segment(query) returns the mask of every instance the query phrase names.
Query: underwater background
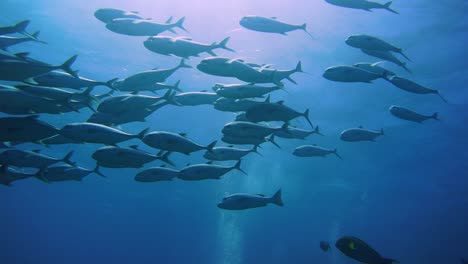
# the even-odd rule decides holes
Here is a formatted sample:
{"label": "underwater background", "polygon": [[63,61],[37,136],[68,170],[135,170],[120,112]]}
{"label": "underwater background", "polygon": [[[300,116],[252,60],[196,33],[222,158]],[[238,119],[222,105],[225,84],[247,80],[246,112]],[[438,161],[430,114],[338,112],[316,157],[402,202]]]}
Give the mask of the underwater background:
{"label": "underwater background", "polygon": [[[344,235],[354,235],[368,242],[383,255],[397,259],[402,263],[458,263],[461,257],[468,257],[468,86],[468,19],[468,2],[463,0],[429,1],[395,1],[392,6],[400,15],[380,10],[368,12],[337,7],[320,0],[259,1],[182,1],[116,1],[1,0],[0,5],[0,24],[5,25],[30,18],[29,31],[41,30],[41,38],[49,44],[25,43],[11,48],[13,52],[29,51],[34,58],[56,64],[75,54],[79,55],[74,67],[83,76],[99,80],[125,77],[136,72],[157,67],[175,67],[181,59],[158,55],[145,49],[142,43],[147,37],[130,37],[109,32],[93,15],[95,9],[107,7],[139,11],[141,16],[163,22],[169,17],[186,17],[185,26],[193,39],[209,43],[231,36],[229,44],[237,52],[217,51],[218,55],[274,65],[281,69],[292,68],[300,61],[306,74],[295,74],[296,85],[286,82],[286,92],[279,91],[272,94],[272,101],[285,100],[289,106],[299,110],[310,108],[313,123],[319,125],[324,137],[313,135],[304,141],[277,139],[281,149],[265,143],[260,151],[264,157],[252,154],[242,160],[247,176],[235,171],[217,181],[141,183],[134,181],[135,169],[102,169],[105,179],[92,175],[79,182],[45,184],[35,179],[16,182],[13,187],[2,187],[0,191],[0,263],[214,263],[218,264],[265,263],[353,263],[334,248],[326,254],[317,246],[320,240],[334,241]],[[383,79],[371,84],[347,84],[331,82],[321,76],[328,66],[379,61],[345,45],[344,38],[357,33],[372,34],[399,44],[413,60],[407,64],[414,73],[409,74],[390,64],[389,69],[440,91],[450,104],[445,104],[436,96],[413,95],[397,89]],[[122,125],[123,130],[136,133],[143,129],[185,132],[192,139],[205,145],[220,138],[223,125],[233,120],[234,114],[216,111],[210,106],[184,107],[167,106],[151,115],[147,122]],[[269,206],[247,211],[224,211],[215,206],[226,194],[240,192],[272,194],[280,187],[283,192],[284,207]],[[306,23],[313,39],[299,30],[285,36],[261,33],[240,28],[239,19],[246,15],[274,16],[295,24]],[[240,83],[233,79],[206,75],[194,68],[178,70],[167,82],[172,84],[179,80],[184,91],[210,90],[214,82]],[[75,149],[73,160],[83,167],[94,168],[95,162],[91,157],[96,145],[56,145],[41,152],[59,157]],[[388,107],[395,104],[404,105],[425,113],[438,112],[441,120],[417,124],[397,119],[388,113]],[[386,132],[376,142],[348,143],[338,140],[342,129],[358,126]],[[314,143],[338,149],[343,160],[335,157],[300,159],[290,154],[297,146]],[[85,122],[92,113],[89,109],[59,116],[41,115],[41,119],[59,127],[72,122]],[[179,168],[188,163],[205,163],[201,152],[188,156],[176,154],[172,158]],[[200,58],[192,58],[186,62],[195,67]],[[26,143],[17,148],[32,149],[38,147]],[[307,128],[307,123],[301,120],[292,123]],[[130,140],[120,145],[128,146],[136,143]]]}

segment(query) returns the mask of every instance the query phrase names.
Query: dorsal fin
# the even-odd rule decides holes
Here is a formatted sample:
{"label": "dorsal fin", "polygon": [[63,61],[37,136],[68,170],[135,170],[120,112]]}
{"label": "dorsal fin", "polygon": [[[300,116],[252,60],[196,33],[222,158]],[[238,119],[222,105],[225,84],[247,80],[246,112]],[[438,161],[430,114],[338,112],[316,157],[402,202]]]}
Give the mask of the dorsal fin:
{"label": "dorsal fin", "polygon": [[213,164],[213,161],[209,160],[211,161],[208,161],[205,163],[210,165]]}
{"label": "dorsal fin", "polygon": [[138,145],[132,145],[128,147],[136,150],[138,150]]}
{"label": "dorsal fin", "polygon": [[36,149],[31,151],[34,153],[40,153],[41,150],[40,149]]}
{"label": "dorsal fin", "polygon": [[183,137],[187,137],[187,133],[179,133],[179,135]]}
{"label": "dorsal fin", "polygon": [[264,102],[269,103],[270,101],[270,95],[268,95]]}
{"label": "dorsal fin", "polygon": [[235,147],[233,145],[228,145],[227,147],[231,148]]}
{"label": "dorsal fin", "polygon": [[186,166],[190,166],[192,164],[190,162],[186,164]]}
{"label": "dorsal fin", "polygon": [[161,166],[160,164],[160,167],[165,168],[166,166],[166,164],[162,164]]}
{"label": "dorsal fin", "polygon": [[282,105],[284,104],[284,100],[279,100],[281,101],[276,102],[277,104]]}
{"label": "dorsal fin", "polygon": [[364,127],[361,125],[359,126],[357,127],[361,129]]}
{"label": "dorsal fin", "polygon": [[207,90],[202,90],[199,92],[207,92]]}
{"label": "dorsal fin", "polygon": [[265,195],[263,194],[257,194],[258,196],[265,197]]}

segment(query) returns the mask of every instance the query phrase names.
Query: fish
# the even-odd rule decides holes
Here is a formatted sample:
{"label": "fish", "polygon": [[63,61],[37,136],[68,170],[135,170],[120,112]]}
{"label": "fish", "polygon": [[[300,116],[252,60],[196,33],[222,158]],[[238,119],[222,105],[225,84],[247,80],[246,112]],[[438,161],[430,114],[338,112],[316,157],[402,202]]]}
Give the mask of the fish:
{"label": "fish", "polygon": [[206,150],[211,151],[216,144],[218,141],[214,141],[206,146],[200,145],[187,138],[185,133],[178,134],[169,132],[161,131],[157,131],[146,134],[142,140],[145,144],[153,148],[173,152],[177,152],[189,155],[193,152],[202,150]]}
{"label": "fish", "polygon": [[154,155],[147,152],[139,149],[135,144],[127,148],[110,146],[103,147],[97,150],[92,154],[92,158],[97,161],[97,165],[108,168],[142,168],[145,164],[156,160],[160,160],[171,165],[175,164],[168,158],[171,153],[167,152],[163,154],[161,153]]}
{"label": "fish", "polygon": [[43,172],[44,171],[40,170],[36,173],[31,174],[27,173],[24,173],[18,170],[12,168],[8,165],[6,164],[2,164],[4,165],[0,165],[0,184],[7,186],[12,186],[12,182],[29,178],[34,177],[40,177],[40,174],[41,176]]}
{"label": "fish", "polygon": [[101,9],[97,9],[94,13],[94,16],[99,20],[107,24],[108,23],[112,22],[114,19],[123,18],[140,19],[144,19],[135,11],[127,11],[118,9],[110,8],[99,8]]}
{"label": "fish", "polygon": [[385,76],[393,76],[397,75],[397,74],[380,66],[383,62],[378,62],[374,63],[357,63],[352,66],[371,72],[378,75]]}
{"label": "fish", "polygon": [[155,167],[144,170],[138,173],[135,177],[135,181],[142,182],[152,182],[167,181],[171,181],[179,175],[179,170],[169,169],[171,168],[167,168],[160,166],[162,167]]}
{"label": "fish", "polygon": [[73,166],[67,165],[57,165],[59,166],[48,167],[41,176],[40,179],[41,180],[48,183],[56,182],[69,181],[82,181],[84,177],[85,177],[93,173],[105,178],[104,174],[101,173],[99,169],[99,164],[93,169],[87,169],[80,167]]}
{"label": "fish", "polygon": [[265,87],[256,85],[244,84],[220,84],[218,83],[213,86],[213,90],[220,96],[226,98],[236,99],[259,98],[263,98],[263,96],[267,94],[277,90],[284,89],[284,87],[280,86]]}
{"label": "fish", "polygon": [[57,101],[67,102],[63,104],[66,105],[73,101],[78,102],[85,105],[94,112],[93,104],[99,100],[91,94],[93,87],[91,87],[81,92],[71,92],[58,88],[40,86],[28,85],[16,85],[15,88],[25,92],[39,97]]}
{"label": "fish", "polygon": [[391,44],[381,39],[374,36],[362,34],[358,34],[356,35],[352,35],[348,37],[345,41],[346,44],[353,47],[366,50],[381,51],[393,52],[398,53],[404,57],[408,60],[410,60],[405,54],[402,49]]}
{"label": "fish", "polygon": [[169,69],[155,69],[141,72],[130,76],[122,80],[118,80],[113,83],[113,87],[118,90],[129,90],[127,89],[144,90],[151,89],[155,83],[159,83],[163,82],[176,71],[181,68],[191,68],[191,66],[185,64],[185,60],[181,60],[181,61],[177,67]]}
{"label": "fish", "polygon": [[373,8],[374,9],[384,9],[396,14],[400,14],[399,13],[390,7],[393,1],[390,1],[384,4],[379,3],[366,0],[325,0],[326,2],[336,6],[344,7],[348,8],[357,9],[363,10],[371,12]]}
{"label": "fish", "polygon": [[401,119],[412,121],[417,123],[421,123],[429,119],[432,119],[439,120],[437,111],[431,115],[424,115],[416,112],[405,107],[392,105],[389,109],[389,112],[393,115]]}
{"label": "fish", "polygon": [[256,194],[238,193],[234,194],[224,197],[222,201],[217,205],[218,208],[228,210],[242,210],[255,208],[264,207],[271,203],[281,207],[285,205],[282,200],[282,193],[280,188],[273,196],[267,197],[262,194]]}
{"label": "fish", "polygon": [[164,96],[153,96],[134,94],[128,94],[111,97],[105,99],[101,101],[97,107],[97,111],[103,113],[120,114],[129,111],[129,109],[140,109],[144,109],[149,107],[163,100],[172,101],[173,96],[172,91],[168,90]]}
{"label": "fish", "polygon": [[59,134],[75,141],[91,143],[96,143],[114,146],[118,143],[132,139],[143,139],[145,135],[149,128],[143,129],[140,133],[136,134],[130,134],[117,129],[106,126],[99,124],[89,123],[83,122],[85,123],[73,123],[65,125],[59,132]]}
{"label": "fish", "polygon": [[225,135],[233,137],[251,137],[264,138],[269,135],[273,134],[276,131],[283,130],[286,134],[288,129],[288,124],[286,123],[281,127],[270,127],[260,124],[253,123],[249,122],[240,121],[228,122],[223,128],[221,132]]}
{"label": "fish", "polygon": [[39,115],[29,115],[31,116],[19,117],[6,117],[0,118],[0,142],[36,142],[43,139],[49,138],[58,134],[58,129],[38,119]]}
{"label": "fish", "polygon": [[384,78],[384,75],[379,75],[369,71],[357,67],[351,66],[338,66],[328,67],[322,75],[325,79],[337,82],[356,82],[373,83],[371,82],[380,78]]}
{"label": "fish", "polygon": [[0,49],[5,50],[6,50],[11,46],[13,46],[22,43],[32,41],[46,43],[42,41],[37,41],[40,32],[38,31],[30,35],[32,36],[32,38],[28,36],[29,37],[18,37],[4,36],[0,36]]}
{"label": "fish", "polygon": [[304,140],[309,136],[313,134],[321,135],[323,136],[320,131],[318,126],[316,126],[314,130],[305,130],[293,127],[288,127],[287,131],[279,130],[274,132],[273,134],[278,137],[282,138],[295,139],[299,139]]}
{"label": "fish", "polygon": [[251,83],[260,82],[268,82],[273,81],[270,75],[264,74],[257,69],[253,68],[241,59],[233,59],[221,57],[209,57],[204,59],[197,65],[197,69],[200,71],[210,75],[225,77],[231,77],[236,78],[243,81]]}
{"label": "fish", "polygon": [[44,139],[39,141],[40,144],[43,145],[47,146],[54,145],[76,144],[82,144],[86,142],[84,142],[71,139],[70,139],[61,135],[56,135],[49,138]]}
{"label": "fish", "polygon": [[28,59],[29,52],[21,52],[15,53],[13,54],[3,50],[0,50],[0,61],[16,60],[20,61],[24,61]]}
{"label": "fish", "polygon": [[154,36],[159,34],[165,31],[169,31],[175,34],[174,28],[178,28],[187,31],[183,25],[185,18],[184,16],[174,23],[171,23],[172,18],[171,18],[163,24],[159,23],[150,20],[131,18],[117,18],[113,20],[106,24],[106,28],[115,33],[127,35],[132,36]]}
{"label": "fish", "polygon": [[260,32],[281,34],[282,35],[287,35],[287,33],[296,30],[302,30],[307,33],[310,37],[314,38],[307,30],[307,26],[305,23],[300,25],[287,24],[287,23],[280,21],[275,17],[269,17],[271,18],[266,17],[256,16],[245,16],[240,20],[239,24],[243,27],[247,29]]}
{"label": "fish", "polygon": [[69,159],[73,156],[73,151],[68,152],[63,158],[56,158],[42,154],[38,151],[27,151],[16,149],[9,149],[0,153],[0,164],[6,164],[17,167],[36,168],[46,168],[54,164],[61,162],[71,165],[75,165],[76,164]]}
{"label": "fish", "polygon": [[18,33],[28,37],[35,40],[39,42],[43,42],[36,38],[31,34],[26,31],[26,27],[29,25],[30,21],[31,20],[24,20],[15,24],[15,25],[0,27],[0,35],[5,35],[9,34]]}
{"label": "fish", "polygon": [[[244,112],[255,105],[259,104],[264,103],[264,102],[252,100],[250,99],[237,99],[227,98],[221,97],[223,98],[220,98],[214,102],[214,108],[219,111],[228,112]],[[269,101],[269,96],[265,101],[265,102]]]}
{"label": "fish", "polygon": [[326,252],[330,250],[331,246],[330,246],[329,242],[325,241],[321,241],[319,245],[322,250],[322,251]]}
{"label": "fish", "polygon": [[231,147],[216,147],[211,150],[213,151],[206,151],[203,156],[206,159],[216,161],[222,161],[239,160],[241,159],[250,153],[256,153],[260,155],[261,155],[258,151],[258,146],[255,146],[251,149],[241,149],[230,146]]}
{"label": "fish", "polygon": [[146,117],[147,117],[159,109],[167,105],[172,104],[168,101],[158,104],[154,104],[145,108],[140,108],[130,109],[127,111],[116,113],[109,113],[97,112],[92,115],[86,122],[93,123],[102,124],[108,126],[115,126],[128,123],[135,122],[146,122]]}
{"label": "fish", "polygon": [[151,92],[156,93],[161,90],[168,90],[182,92],[184,91],[179,87],[180,83],[180,79],[179,81],[172,85],[164,83],[158,82],[151,85],[145,85],[138,87],[127,86],[123,86],[119,87],[119,91],[124,92],[140,92],[147,91]]}
{"label": "fish", "polygon": [[239,145],[252,145],[257,146],[263,143],[268,142],[269,142],[275,145],[276,147],[281,148],[275,141],[274,139],[274,135],[272,134],[271,136],[267,138],[255,137],[236,137],[225,135],[224,134],[221,140],[226,143],[230,144]]}
{"label": "fish", "polygon": [[153,36],[144,41],[144,46],[149,50],[155,53],[166,55],[173,55],[187,59],[191,57],[198,57],[202,53],[206,52],[213,56],[217,56],[215,55],[214,50],[219,48],[233,52],[236,52],[234,50],[226,46],[230,38],[228,37],[224,39],[218,43],[207,44],[193,41],[191,38],[180,36],[175,37],[165,36]]}
{"label": "fish", "polygon": [[295,156],[302,157],[324,157],[327,155],[332,154],[336,155],[339,159],[343,159],[342,158],[338,153],[336,148],[332,150],[333,149],[328,149],[321,147],[318,146],[314,144],[315,145],[306,145],[298,147],[293,151],[293,155]]}
{"label": "fish", "polygon": [[370,56],[374,57],[387,61],[389,61],[401,67],[407,71],[407,72],[412,73],[412,71],[407,67],[406,63],[403,62],[396,57],[390,52],[389,51],[369,50],[365,49],[361,49],[362,52]]}
{"label": "fish", "polygon": [[340,137],[341,140],[350,142],[367,141],[375,141],[376,138],[385,134],[382,128],[381,131],[374,131],[365,129],[361,127],[358,128],[353,128],[344,130],[341,134]]}
{"label": "fish", "polygon": [[287,122],[298,117],[304,117],[313,129],[313,125],[309,117],[309,109],[307,109],[302,113],[296,111],[291,108],[284,105],[282,100],[278,102],[274,103],[264,102],[266,103],[257,104],[251,107],[246,110],[246,117],[253,122],[258,122],[265,121],[263,122],[276,121],[280,121]]}
{"label": "fish", "polygon": [[388,81],[398,88],[399,88],[408,92],[418,94],[435,94],[439,96],[445,103],[448,103],[446,99],[442,96],[438,90],[428,88],[406,78],[398,76],[391,76],[386,78]]}
{"label": "fish", "polygon": [[345,236],[336,241],[335,245],[337,249],[341,251],[345,255],[350,258],[362,263],[371,264],[387,264],[400,263],[396,260],[382,257],[381,255],[365,242],[358,238],[350,236]]}
{"label": "fish", "polygon": [[249,120],[246,116],[245,112],[240,112],[242,113],[237,114],[234,121],[238,121],[253,122]]}
{"label": "fish", "polygon": [[213,105],[220,97],[218,94],[204,91],[200,92],[188,92],[176,94],[174,97],[174,102],[179,105],[184,106],[188,106],[209,105]]}
{"label": "fish", "polygon": [[9,148],[9,146],[5,144],[0,142],[0,149],[4,149]]}
{"label": "fish", "polygon": [[210,179],[220,179],[224,175],[229,172],[233,170],[238,170],[244,174],[248,174],[240,168],[241,160],[239,160],[235,165],[230,167],[226,166],[217,165],[209,164],[202,164],[190,165],[180,170],[177,176],[180,179],[187,181],[194,181]]}
{"label": "fish", "polygon": [[300,60],[296,65],[296,67],[292,69],[287,70],[283,70],[273,69],[269,67],[266,67],[269,65],[265,65],[259,68],[259,71],[268,77],[263,79],[265,80],[256,80],[256,83],[274,83],[280,86],[282,86],[282,85],[281,81],[285,79],[286,79],[292,83],[297,84],[297,82],[291,78],[291,75],[295,73],[304,73],[303,69],[302,68],[302,63]]}
{"label": "fish", "polygon": [[100,86],[104,86],[114,90],[113,84],[118,78],[114,78],[108,81],[104,82],[94,80],[80,76],[74,76],[68,73],[59,71],[51,71],[41,75],[33,77],[24,81],[26,83],[32,85],[60,88],[66,88],[78,90],[85,88]]}

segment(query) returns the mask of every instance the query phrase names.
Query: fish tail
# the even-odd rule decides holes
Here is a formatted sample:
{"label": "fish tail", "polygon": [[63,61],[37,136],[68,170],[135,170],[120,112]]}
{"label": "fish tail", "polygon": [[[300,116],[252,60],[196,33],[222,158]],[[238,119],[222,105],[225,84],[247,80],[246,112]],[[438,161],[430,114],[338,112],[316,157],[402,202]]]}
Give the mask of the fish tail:
{"label": "fish tail", "polygon": [[272,134],[268,139],[267,137],[267,141],[272,143],[274,145],[280,149],[281,149],[280,144],[279,146],[275,140],[274,134]]}
{"label": "fish tail", "polygon": [[[169,152],[169,151],[165,153],[161,156],[160,155],[159,159],[168,164],[172,166],[176,166],[175,165],[169,158],[169,155],[173,152]],[[159,154],[157,155],[159,156]]]}
{"label": "fish tail", "polygon": [[34,177],[41,181],[45,183],[49,183],[49,181],[45,178],[45,174],[47,171],[47,167],[42,167],[44,168],[40,168],[33,176]]}
{"label": "fish tail", "polygon": [[71,67],[72,65],[75,61],[77,57],[77,55],[75,55],[71,57],[60,66],[59,68],[73,76],[77,78],[78,78],[77,72],[72,70]]}
{"label": "fish tail", "polygon": [[264,156],[260,153],[258,151],[259,146],[257,145],[255,145],[251,150],[251,152],[253,152],[263,157]]}
{"label": "fish tail", "polygon": [[338,158],[342,160],[342,158],[338,153],[336,147],[333,152],[333,154],[335,154]]}
{"label": "fish tail", "polygon": [[234,52],[236,51],[232,49],[228,47],[227,48],[227,44],[230,39],[230,37],[226,37],[226,38],[222,40],[219,44],[216,44],[217,47],[233,52]]}
{"label": "fish tail", "polygon": [[312,128],[313,128],[313,125],[309,117],[309,109],[305,109],[307,110],[303,113],[304,118],[305,118]]}
{"label": "fish tail", "polygon": [[113,85],[118,79],[119,78],[114,78],[102,84],[105,86],[111,89],[112,90],[117,90]]}
{"label": "fish tail", "polygon": [[207,146],[206,147],[206,148],[208,152],[212,152],[213,150],[213,149],[217,143],[217,140],[214,141]]}
{"label": "fish tail", "polygon": [[185,64],[185,59],[182,59],[180,63],[177,67],[178,68],[191,68],[193,67],[187,64]]}
{"label": "fish tail", "polygon": [[299,61],[296,66],[295,71],[296,72],[303,72],[302,65],[301,61]]}
{"label": "fish tail", "polygon": [[401,48],[396,51],[406,59],[409,61],[411,61],[411,59],[403,52]]}
{"label": "fish tail", "polygon": [[437,94],[444,102],[448,104],[448,101],[441,95],[439,91],[436,91]]}
{"label": "fish tail", "polygon": [[282,192],[280,188],[271,198],[271,202],[276,205],[280,206],[284,206],[284,204],[282,200]]}
{"label": "fish tail", "polygon": [[303,30],[307,34],[313,39],[315,39],[315,38],[307,29],[307,24],[305,23],[301,25],[300,24],[299,29]]}
{"label": "fish tail", "polygon": [[412,74],[413,72],[407,67],[406,63],[401,63],[401,65],[400,66],[406,70],[408,72]]}
{"label": "fish tail", "polygon": [[183,92],[182,88],[181,90],[179,86],[180,86],[180,82],[182,81],[178,80],[173,86],[172,89],[179,92]]}
{"label": "fish tail", "polygon": [[436,120],[439,120],[438,113],[439,112],[436,112],[430,117]]}
{"label": "fish tail", "polygon": [[235,169],[241,172],[246,175],[248,174],[243,170],[242,170],[240,166],[241,164],[241,160],[238,160],[236,164],[234,165],[233,169]]}
{"label": "fish tail", "polygon": [[384,131],[382,127],[380,133],[382,135],[384,135]]}
{"label": "fish tail", "polygon": [[70,159],[72,156],[74,152],[73,150],[69,152],[68,152],[61,161],[72,166],[73,166],[77,163],[71,161]]}
{"label": "fish tail", "polygon": [[106,178],[106,176],[100,172],[99,168],[100,168],[99,164],[96,164],[96,165],[93,171],[95,173],[101,177]]}
{"label": "fish tail", "polygon": [[390,7],[393,2],[394,1],[390,1],[386,3],[383,5],[383,8],[393,13],[398,14],[400,13],[396,11]]}
{"label": "fish tail", "polygon": [[16,24],[15,24],[14,28],[15,32],[21,33],[25,32],[27,26],[29,25],[30,21],[31,20],[26,20],[19,22]]}
{"label": "fish tail", "polygon": [[188,33],[188,32],[185,28],[183,24],[185,19],[185,17],[183,17],[179,19],[174,25],[174,26],[179,28]]}
{"label": "fish tail", "polygon": [[135,137],[140,139],[141,140],[143,139],[147,132],[148,132],[149,128],[146,128],[144,129],[139,133],[135,135]]}

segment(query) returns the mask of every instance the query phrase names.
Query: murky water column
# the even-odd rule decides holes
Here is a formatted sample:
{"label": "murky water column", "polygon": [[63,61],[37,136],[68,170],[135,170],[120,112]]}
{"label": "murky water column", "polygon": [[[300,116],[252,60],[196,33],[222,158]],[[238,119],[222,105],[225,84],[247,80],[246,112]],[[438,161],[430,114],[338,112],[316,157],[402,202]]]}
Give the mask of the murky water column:
{"label": "murky water column", "polygon": [[338,258],[338,254],[339,254],[338,250],[333,250],[337,248],[334,247],[334,241],[336,241],[339,236],[341,232],[340,230],[341,228],[340,220],[336,219],[332,222],[331,227],[330,234],[328,240],[329,242],[330,240],[331,252],[331,262],[329,263],[335,264],[339,263]]}
{"label": "murky water column", "polygon": [[218,239],[219,243],[218,254],[217,259],[221,261],[216,263],[225,264],[238,264],[242,263],[242,253],[243,235],[242,230],[240,226],[240,220],[238,215],[231,212],[224,212],[223,210],[220,214],[218,229]]}

